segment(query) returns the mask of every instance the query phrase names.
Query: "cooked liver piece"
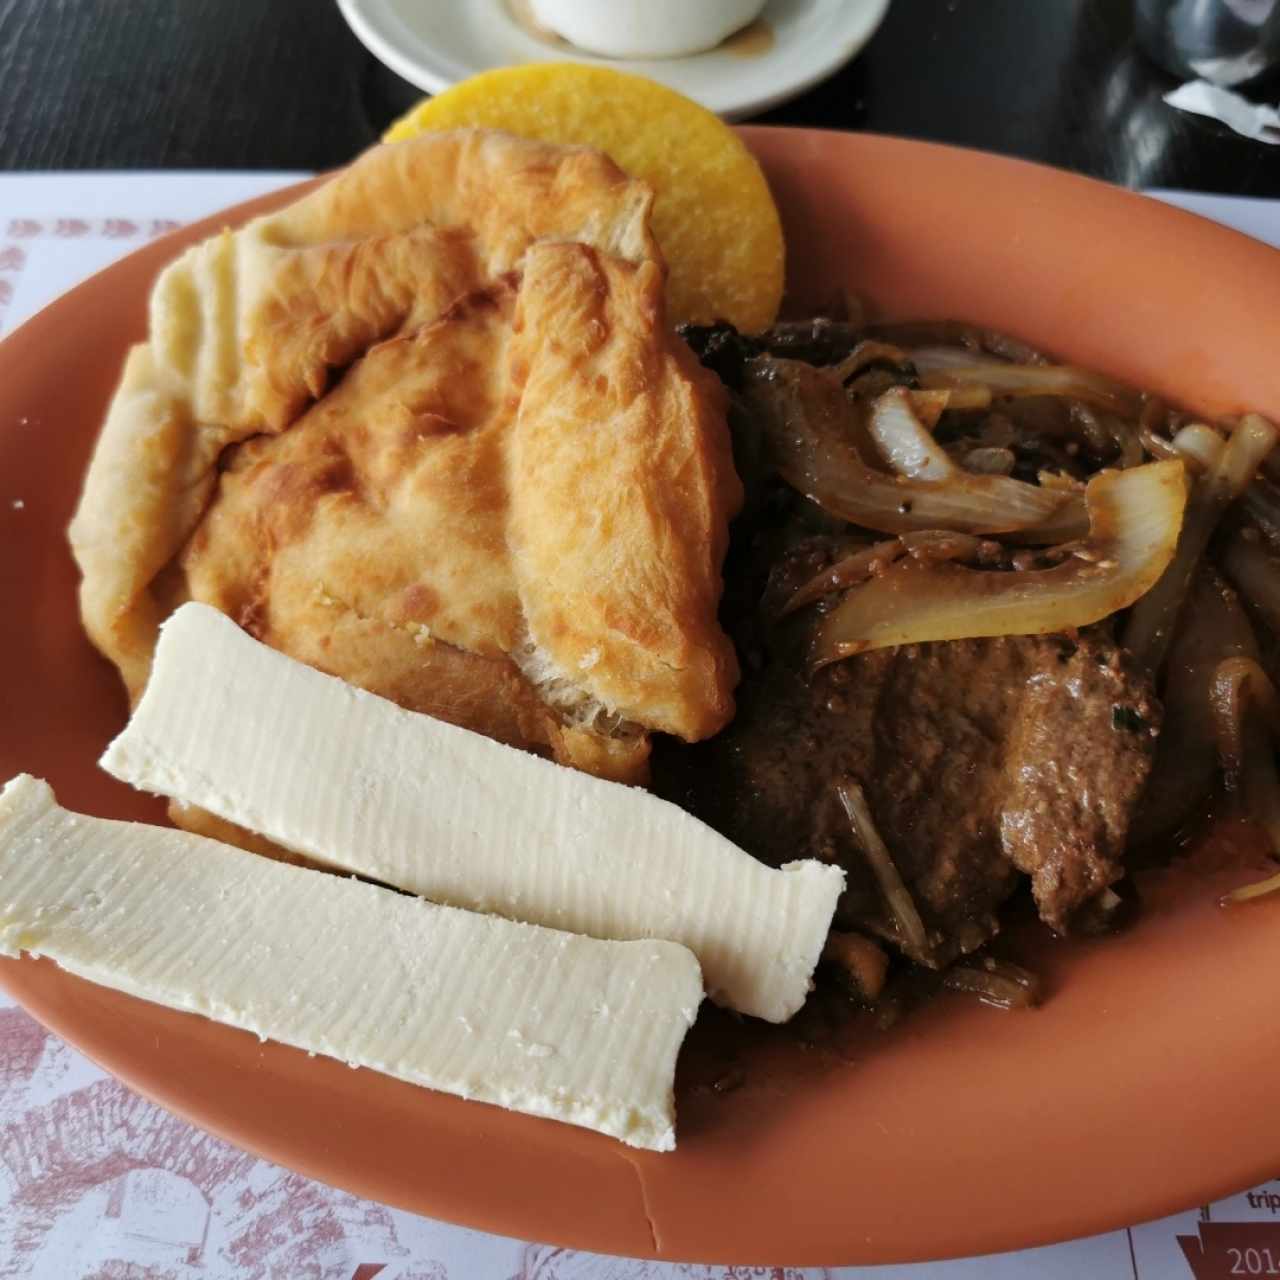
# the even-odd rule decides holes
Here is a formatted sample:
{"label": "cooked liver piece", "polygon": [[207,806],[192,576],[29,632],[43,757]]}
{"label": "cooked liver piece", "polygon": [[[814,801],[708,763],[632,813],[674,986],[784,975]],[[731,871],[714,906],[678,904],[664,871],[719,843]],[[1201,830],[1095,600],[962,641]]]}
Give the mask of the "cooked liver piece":
{"label": "cooked liver piece", "polygon": [[1106,635],[1094,631],[1071,641],[1061,636],[980,639],[900,647],[835,663],[807,679],[796,664],[778,658],[744,681],[737,718],[728,731],[690,751],[679,786],[665,788],[754,854],[777,864],[805,855],[838,861],[850,869],[849,886],[838,919],[903,945],[876,881],[855,842],[834,786],[846,776],[863,786],[874,820],[931,934],[925,953],[903,947],[916,960],[937,966],[980,945],[999,929],[995,911],[1027,874],[1043,920],[1063,932],[1078,909],[1122,875],[1127,825],[1148,774],[1160,713],[1148,682],[1134,673]]}
{"label": "cooked liver piece", "polygon": [[[853,657],[808,676],[801,658],[819,611],[811,605],[778,626],[780,607],[797,588],[850,550],[887,536],[851,529],[773,477],[744,368],[780,355],[829,364],[845,355],[855,338],[848,328],[818,321],[753,340],[722,328],[687,331],[692,347],[738,394],[731,417],[737,462],[748,488],[747,511],[733,531],[722,613],[739,649],[743,672],[735,721],[714,739],[689,747],[663,742],[654,757],[654,784],[757,856],[776,864],[808,855],[839,862],[849,870],[849,886],[837,914],[838,927],[877,934],[924,964],[938,967],[986,942],[999,928],[996,911],[1028,878],[1041,918],[1058,931],[1096,926],[1118,915],[1100,892],[1122,876],[1128,827],[1150,769],[1161,712],[1149,681],[1133,669],[1102,624],[1077,636],[1011,637],[915,645]],[[836,792],[842,778],[861,785],[876,826],[926,926],[927,945],[907,946]],[[787,411],[804,416],[812,370],[790,358],[775,361],[793,395]],[[898,382],[910,373],[901,367],[878,370]]]}

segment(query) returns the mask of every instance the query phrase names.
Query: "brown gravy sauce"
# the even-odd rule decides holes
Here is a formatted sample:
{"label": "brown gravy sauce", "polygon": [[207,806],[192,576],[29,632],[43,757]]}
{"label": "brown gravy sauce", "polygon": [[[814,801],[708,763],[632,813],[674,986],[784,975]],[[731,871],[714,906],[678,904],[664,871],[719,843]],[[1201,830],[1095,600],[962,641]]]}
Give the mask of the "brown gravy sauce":
{"label": "brown gravy sauce", "polygon": [[[926,975],[916,972],[900,987],[903,1003],[900,1015],[887,1027],[871,1011],[861,1011],[829,984],[819,983],[796,1018],[781,1027],[737,1017],[706,1003],[682,1050],[676,1081],[682,1124],[689,1131],[754,1117],[767,1120],[783,1098],[798,1095],[901,1040],[948,1040],[960,1048],[973,1032],[975,1013],[980,1007],[971,997],[941,990]],[[1212,908],[1222,892],[1275,872],[1264,833],[1248,822],[1211,816],[1176,842],[1179,850],[1168,865],[1138,871],[1135,876],[1142,900],[1142,919],[1180,913],[1189,907],[1246,912],[1276,905]],[[1047,1000],[1073,979],[1074,959],[1088,948],[1104,947],[1120,938],[1059,940],[1024,906],[1006,913],[1006,931],[998,942],[999,952],[1045,976]],[[1035,1016],[1021,1011],[987,1012],[986,1016],[1016,1018]]]}

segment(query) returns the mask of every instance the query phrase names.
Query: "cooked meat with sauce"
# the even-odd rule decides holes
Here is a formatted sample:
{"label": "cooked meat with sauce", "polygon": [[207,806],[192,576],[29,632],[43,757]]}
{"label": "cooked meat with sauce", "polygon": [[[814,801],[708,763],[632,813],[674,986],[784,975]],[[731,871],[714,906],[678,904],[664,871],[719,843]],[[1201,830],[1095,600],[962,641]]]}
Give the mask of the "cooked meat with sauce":
{"label": "cooked meat with sauce", "polygon": [[[1254,643],[1248,620],[1213,569],[1218,564],[1268,630],[1280,623],[1280,494],[1262,474],[1278,430],[1253,413],[1212,427],[1098,374],[1060,365],[1014,340],[959,324],[874,325],[816,320],[745,337],[724,326],[684,331],[688,342],[731,391],[736,463],[748,495],[733,532],[721,620],[734,639],[744,673],[734,723],[714,739],[691,747],[664,744],[655,761],[655,786],[768,863],[815,856],[845,866],[849,880],[825,957],[854,997],[875,1002],[886,977],[873,938],[920,970],[951,970],[945,983],[1007,1007],[1034,1001],[1034,978],[988,954],[1006,904],[1026,888],[1042,921],[1060,934],[1116,926],[1133,899],[1119,892],[1135,841],[1165,836],[1223,787],[1229,804],[1264,827],[1280,850],[1280,780],[1264,734],[1280,732],[1280,700],[1258,653],[1277,654],[1274,636]],[[1280,888],[1280,876],[1240,893],[1241,897]],[[1171,738],[1160,741],[1166,699]]]}
{"label": "cooked meat with sauce", "polygon": [[[1134,671],[1112,641],[1097,631],[1072,642],[1062,637],[1012,637],[966,640],[885,649],[825,667],[811,678],[793,663],[778,658],[745,682],[732,728],[694,751],[698,769],[680,799],[744,848],[775,865],[812,855],[845,866],[850,882],[837,919],[893,943],[919,962],[935,968],[984,944],[999,928],[997,911],[1028,875],[1042,919],[1065,932],[1081,908],[1123,875],[1126,832],[1149,771],[1160,714],[1148,680]],[[836,787],[847,778],[861,786],[876,826],[927,927],[928,943],[922,950],[909,946],[850,827]]]}

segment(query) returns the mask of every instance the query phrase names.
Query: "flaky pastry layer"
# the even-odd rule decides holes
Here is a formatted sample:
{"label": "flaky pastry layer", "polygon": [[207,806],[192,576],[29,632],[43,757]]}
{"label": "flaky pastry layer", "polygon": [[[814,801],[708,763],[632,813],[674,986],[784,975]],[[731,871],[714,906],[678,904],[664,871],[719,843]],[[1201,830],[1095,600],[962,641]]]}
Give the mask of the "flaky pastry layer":
{"label": "flaky pastry layer", "polygon": [[718,382],[698,366],[664,321],[661,259],[647,225],[652,194],[599,153],[462,130],[378,148],[292,206],[190,249],[161,275],[152,298],[149,340],[132,350],[90,467],[70,538],[82,573],[81,614],[94,643],[117,665],[134,700],[144,687],[159,623],[184,599],[205,599],[284,652],[404,704],[612,778],[641,779],[652,729],[694,739],[714,732],[730,718],[737,664],[716,619],[728,523],[740,500]]}

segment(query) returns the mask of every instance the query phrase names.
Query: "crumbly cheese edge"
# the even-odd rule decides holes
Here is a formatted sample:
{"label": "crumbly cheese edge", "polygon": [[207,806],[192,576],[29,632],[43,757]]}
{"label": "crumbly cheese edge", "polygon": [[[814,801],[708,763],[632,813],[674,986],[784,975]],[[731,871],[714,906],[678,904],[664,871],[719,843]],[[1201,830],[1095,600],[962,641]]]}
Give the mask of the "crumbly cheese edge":
{"label": "crumbly cheese edge", "polygon": [[[57,925],[17,915],[3,892],[0,879],[0,955],[16,958],[23,954],[47,958],[77,977],[179,1012],[193,1013],[256,1036],[340,1061],[353,1068],[364,1067],[425,1088],[595,1130],[639,1149],[669,1151],[675,1148],[674,1083],[675,1063],[683,1033],[664,1073],[667,1082],[666,1097],[651,1105],[623,1104],[613,1097],[574,1095],[562,1087],[538,1090],[506,1086],[473,1076],[447,1080],[415,1070],[410,1064],[366,1058],[353,1060],[335,1046],[294,1038],[257,1018],[251,1009],[239,1009],[210,997],[201,998],[135,981],[120,967],[101,967],[71,958],[55,937]],[[47,783],[24,774],[11,779],[0,791],[0,845],[15,845],[50,813],[75,822],[100,823],[104,828],[136,825],[83,816],[58,805]],[[227,855],[265,863],[281,874],[307,876],[326,874],[272,862],[204,837],[165,828],[153,828],[191,846],[210,845]],[[697,959],[683,947],[690,962],[685,975],[696,975],[697,991],[692,985],[678,1011],[686,1030],[694,1022],[702,994]],[[556,932],[539,926],[502,921],[501,925],[516,931]],[[391,891],[352,880],[362,890],[385,894]],[[423,903],[428,910],[453,913],[459,909]],[[32,843],[39,845],[45,837],[37,835]]]}
{"label": "crumbly cheese edge", "polygon": [[[217,610],[194,602],[182,606],[163,624],[151,682],[129,723],[107,747],[99,763],[108,773],[134,786],[204,808],[314,860],[469,910],[490,912],[600,938],[660,937],[689,946],[699,955],[710,997],[717,1002],[772,1022],[785,1022],[804,1005],[845,879],[842,868],[810,859],[771,869],[708,828],[708,838],[776,887],[775,909],[790,900],[802,909],[800,936],[771,939],[768,949],[751,956],[737,939],[716,930],[704,935],[718,950],[716,956],[689,936],[656,918],[622,933],[598,929],[588,922],[522,913],[516,903],[526,891],[509,892],[510,904],[493,901],[485,894],[469,897],[443,891],[428,861],[397,870],[344,844],[341,850],[243,800],[228,777],[208,775],[224,768],[220,760],[193,769],[191,755],[174,746],[172,716],[163,701],[185,687],[196,651],[208,645],[239,670],[249,653],[276,668],[277,679],[297,678],[313,702],[333,694],[348,708],[375,709],[396,733],[420,734],[428,754],[483,751],[490,766],[509,759],[531,789],[564,783],[561,774],[572,774],[590,805],[592,789],[622,786],[572,771],[450,724],[408,710],[259,643]],[[678,807],[642,791],[647,803],[673,810],[673,823],[702,826]],[[774,952],[785,941],[790,950]],[[233,660],[231,650],[246,649]],[[223,713],[234,714],[233,702]]]}

